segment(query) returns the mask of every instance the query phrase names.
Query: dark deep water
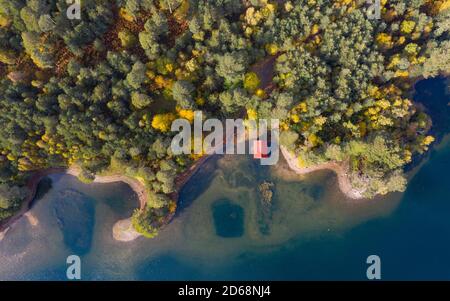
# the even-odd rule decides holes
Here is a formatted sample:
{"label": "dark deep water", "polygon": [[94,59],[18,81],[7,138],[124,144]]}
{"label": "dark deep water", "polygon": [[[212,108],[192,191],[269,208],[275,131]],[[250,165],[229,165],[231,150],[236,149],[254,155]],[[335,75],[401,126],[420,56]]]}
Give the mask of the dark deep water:
{"label": "dark deep water", "polygon": [[243,208],[235,204],[228,200],[218,200],[212,207],[212,212],[217,236],[226,237],[237,237],[242,236],[244,230],[243,228],[244,212]]}
{"label": "dark deep water", "polygon": [[[369,255],[378,255],[381,259],[382,279],[387,280],[450,280],[450,138],[443,136],[450,131],[450,99],[445,93],[445,79],[434,79],[418,83],[414,100],[422,102],[436,114],[435,129],[442,141],[430,153],[411,180],[405,193],[359,203],[348,201],[336,190],[335,176],[328,173],[320,173],[293,181],[273,174],[270,168],[262,167],[249,158],[214,160],[193,178],[181,192],[182,205],[175,221],[152,240],[140,239],[131,243],[119,243],[112,240],[111,229],[116,220],[128,217],[137,205],[136,197],[126,185],[119,184],[85,185],[70,176],[52,176],[52,187],[34,206],[32,213],[39,221],[39,225],[33,228],[24,217],[0,243],[0,279],[22,279],[65,280],[67,255],[76,254],[82,258],[82,279],[209,280],[219,279],[238,280],[244,279],[299,280],[366,280],[366,260]],[[266,221],[269,232],[261,231],[260,225],[261,216],[257,187],[266,178],[276,184],[270,218]]]}

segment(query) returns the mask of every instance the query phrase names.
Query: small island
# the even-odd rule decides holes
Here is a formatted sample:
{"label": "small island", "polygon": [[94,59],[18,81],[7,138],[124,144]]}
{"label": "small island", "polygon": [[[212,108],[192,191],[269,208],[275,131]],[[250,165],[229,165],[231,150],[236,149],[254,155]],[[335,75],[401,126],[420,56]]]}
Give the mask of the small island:
{"label": "small island", "polygon": [[5,234],[9,226],[28,211],[41,178],[53,173],[68,173],[87,183],[126,182],[136,193],[141,203],[131,218],[117,222],[113,230],[115,239],[129,241],[141,236],[152,238],[173,218],[177,208],[178,191],[208,158],[206,154],[174,155],[170,147],[174,133],[170,129],[173,121],[181,118],[193,123],[195,111],[201,111],[206,118],[255,120],[264,119],[279,119],[281,151],[290,168],[301,175],[325,168],[336,172],[341,190],[351,199],[368,199],[396,191],[404,191],[407,183],[403,168],[426,152],[435,139],[431,131],[432,121],[425,109],[411,101],[415,81],[450,73],[450,46],[448,22],[450,7],[449,0],[381,1],[379,19],[364,0],[211,0],[82,1],[81,19],[68,19],[66,12],[67,6],[56,1],[25,1],[13,0],[0,2],[0,124],[0,238]]}

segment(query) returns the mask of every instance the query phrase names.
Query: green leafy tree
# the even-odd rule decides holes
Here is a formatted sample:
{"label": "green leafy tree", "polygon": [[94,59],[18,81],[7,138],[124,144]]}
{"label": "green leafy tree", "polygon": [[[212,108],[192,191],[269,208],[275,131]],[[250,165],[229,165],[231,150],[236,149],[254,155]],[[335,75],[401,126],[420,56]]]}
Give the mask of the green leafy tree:
{"label": "green leafy tree", "polygon": [[175,82],[172,87],[172,93],[173,97],[176,101],[179,106],[184,109],[189,109],[193,107],[193,93],[195,90],[195,88],[191,82],[181,80]]}

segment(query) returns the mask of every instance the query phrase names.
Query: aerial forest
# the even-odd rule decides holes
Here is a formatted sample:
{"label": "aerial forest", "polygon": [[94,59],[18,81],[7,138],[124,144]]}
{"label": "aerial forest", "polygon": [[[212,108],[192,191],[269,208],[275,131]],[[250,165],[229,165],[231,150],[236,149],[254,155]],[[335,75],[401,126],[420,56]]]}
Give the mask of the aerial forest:
{"label": "aerial forest", "polygon": [[80,18],[68,18],[66,0],[0,0],[0,220],[9,218],[18,210],[28,193],[26,182],[38,170],[76,166],[82,170],[80,179],[88,183],[98,174],[120,173],[139,180],[146,188],[148,196],[146,207],[133,213],[133,224],[137,231],[148,237],[154,236],[177,206],[175,197],[177,176],[193,165],[202,155],[173,155],[169,146],[175,133],[170,131],[173,119],[184,118],[193,123],[195,110],[210,118],[280,119],[280,145],[297,156],[300,168],[332,161],[345,165],[352,185],[368,198],[394,191],[404,191],[407,184],[403,169],[416,157],[426,152],[435,139],[429,132],[433,124],[424,108],[414,103],[412,96],[415,81],[448,74],[450,70],[450,0],[382,0],[378,19],[371,4],[365,0],[99,0],[81,1]]}

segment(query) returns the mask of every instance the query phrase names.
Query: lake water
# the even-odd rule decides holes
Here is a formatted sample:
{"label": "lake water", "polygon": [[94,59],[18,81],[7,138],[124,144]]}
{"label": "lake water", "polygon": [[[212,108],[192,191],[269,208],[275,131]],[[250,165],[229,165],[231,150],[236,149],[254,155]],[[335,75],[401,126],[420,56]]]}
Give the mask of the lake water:
{"label": "lake water", "polygon": [[[388,280],[399,279],[450,280],[450,177],[450,139],[444,138],[415,170],[406,192],[372,200],[358,201],[347,200],[339,191],[334,173],[322,172],[302,177],[288,173],[285,168],[261,167],[259,162],[245,156],[219,157],[211,158],[180,192],[180,204],[175,220],[161,231],[155,239],[140,239],[129,243],[116,242],[112,237],[112,227],[117,220],[128,217],[138,205],[136,196],[127,185],[119,183],[86,185],[68,175],[52,175],[50,188],[43,183],[40,199],[35,202],[31,212],[40,223],[33,227],[24,217],[11,229],[0,243],[0,280],[66,280],[66,257],[73,254],[80,256],[82,265],[82,279],[139,280],[247,280],[366,280],[366,260],[369,255],[378,255],[381,259],[382,278]],[[445,80],[437,79],[418,83],[415,99],[437,107],[437,135],[442,137],[450,122],[449,97],[445,93]],[[257,187],[265,181],[274,182],[274,195],[271,204],[262,203]]]}

